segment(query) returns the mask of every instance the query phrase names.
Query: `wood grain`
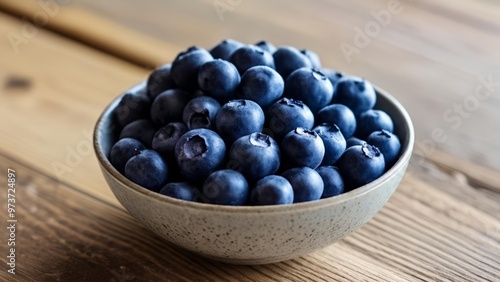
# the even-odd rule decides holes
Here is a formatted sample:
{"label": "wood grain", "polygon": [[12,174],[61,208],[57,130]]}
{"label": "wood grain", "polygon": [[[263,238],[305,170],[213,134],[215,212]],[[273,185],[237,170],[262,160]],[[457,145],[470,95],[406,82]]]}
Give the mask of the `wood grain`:
{"label": "wood grain", "polygon": [[[51,30],[70,38],[82,42],[92,42],[92,46],[102,51],[127,61],[132,62],[144,68],[151,69],[158,65],[158,62],[165,61],[168,50],[172,50],[172,45],[134,31],[114,22],[93,14],[64,5],[70,1],[22,1],[16,2],[5,0],[0,0],[0,8],[6,12],[32,22],[35,26]],[[169,55],[173,56],[174,52]]]}
{"label": "wood grain", "polygon": [[[0,37],[0,51],[4,56],[0,63],[0,114],[0,147],[2,152],[34,165],[48,175],[54,176],[62,182],[67,182],[87,191],[92,191],[109,201],[116,202],[100,174],[94,154],[91,141],[94,124],[105,106],[122,91],[146,77],[146,70],[40,29],[36,35],[20,47],[19,53],[15,54],[7,37]],[[20,33],[24,24],[19,20],[0,14],[0,34],[12,32]],[[5,86],[14,79],[29,81],[29,85],[21,88]]]}
{"label": "wood grain", "polygon": [[[8,167],[17,171],[17,182],[18,250],[17,281],[180,281],[360,281],[498,281],[500,277],[500,219],[467,201],[468,195],[473,194],[483,202],[489,195],[457,181],[452,175],[424,163],[425,170],[406,177],[402,184],[388,203],[375,218],[354,234],[331,246],[304,257],[276,264],[260,266],[235,266],[218,263],[201,258],[173,247],[144,228],[123,210],[74,187],[59,183],[56,179],[17,161],[0,155],[0,171],[3,175]],[[431,184],[440,181],[435,175],[440,175],[448,186],[461,185],[465,193],[461,197],[419,179],[425,175]],[[15,281],[3,270],[0,275],[1,281]],[[0,193],[0,199],[3,204],[6,200],[6,193]],[[6,262],[3,254],[0,261]],[[434,173],[428,174],[429,167]]]}
{"label": "wood grain", "polygon": [[[500,128],[496,121],[500,116],[500,88],[496,85],[488,99],[480,101],[461,116],[453,110],[455,106],[463,105],[473,97],[476,87],[481,83],[479,77],[485,78],[491,75],[494,82],[500,80],[500,56],[496,49],[500,44],[500,4],[494,1],[450,0],[437,2],[430,0],[409,1],[399,0],[402,11],[398,14],[392,14],[390,22],[357,54],[353,55],[350,62],[346,60],[339,47],[342,42],[354,44],[355,27],[363,28],[374,19],[371,13],[387,9],[389,0],[364,1],[317,1],[312,4],[307,1],[234,1],[237,5],[219,17],[214,7],[215,1],[144,1],[140,0],[122,1],[74,0],[62,5],[59,13],[53,17],[48,25],[51,29],[71,35],[86,43],[116,54],[131,53],[147,54],[150,58],[143,58],[139,65],[156,65],[171,60],[176,53],[194,44],[209,48],[223,38],[235,38],[249,44],[265,38],[279,45],[286,44],[314,50],[321,56],[324,65],[349,73],[365,77],[393,93],[406,107],[413,118],[417,134],[417,150],[422,154],[431,155],[434,148],[500,171]],[[41,8],[35,0],[21,1],[0,0],[0,7],[16,12],[29,18]],[[156,43],[144,39],[145,34],[162,41],[166,46],[158,48],[151,47]],[[436,129],[442,129],[446,135],[446,141],[432,140]],[[451,110],[447,120],[442,116]],[[81,24],[91,19],[90,24]],[[138,62],[137,57],[130,61]],[[136,31],[134,35],[128,29]]]}
{"label": "wood grain", "polygon": [[[0,281],[264,281],[500,281],[500,173],[497,167],[498,131],[493,130],[498,116],[496,95],[486,102],[456,131],[450,129],[448,140],[432,150],[417,149],[404,180],[392,198],[376,217],[356,233],[327,248],[301,258],[273,265],[247,267],[225,265],[200,258],[169,245],[145,229],[118,204],[102,178],[92,151],[85,146],[96,119],[106,104],[127,87],[147,77],[147,70],[122,54],[111,54],[116,46],[107,48],[106,36],[84,38],[78,33],[68,39],[58,27],[69,19],[55,15],[51,31],[41,28],[15,53],[8,36],[0,37],[0,50],[4,55],[0,65],[0,187],[4,187],[6,167],[18,170],[19,242],[18,276],[14,277],[0,271]],[[329,64],[339,59],[337,66],[386,81],[389,88],[411,110],[421,141],[432,136],[425,131],[441,125],[432,122],[434,113],[443,110],[475,87],[474,66],[488,70],[498,64],[492,46],[499,40],[491,36],[498,27],[497,20],[483,20],[476,12],[487,18],[498,15],[493,2],[459,0],[472,14],[450,7],[451,0],[437,3],[422,1],[408,3],[405,17],[399,17],[357,57],[356,63],[346,64],[335,49],[337,39],[326,39],[320,44],[321,23],[334,27],[333,38],[368,20],[357,10],[379,9],[385,2],[373,1],[362,6],[359,2],[320,2],[310,6],[301,1],[285,9],[276,2],[244,2],[221,23],[211,19],[213,10],[198,10],[211,5],[178,1],[166,18],[187,22],[192,19],[193,25],[180,27],[186,42],[196,35],[200,35],[197,45],[210,46],[215,35],[202,31],[223,26],[219,38],[242,29],[241,40],[255,41],[260,34],[276,35],[277,42],[298,45],[301,41],[316,47]],[[0,12],[0,34],[21,33],[26,23]],[[80,11],[70,15],[80,18],[81,6],[91,7],[110,18],[109,5],[75,1],[68,9]],[[161,27],[171,37],[164,53],[170,56],[188,44],[172,35],[176,27]],[[17,14],[34,13],[32,1],[0,1],[0,7],[24,7]],[[463,27],[464,37],[453,34],[450,42],[440,38],[444,30],[455,31]],[[108,20],[96,19],[104,31],[109,24],[117,34],[124,28]],[[54,163],[65,165],[71,169],[62,175],[53,167]],[[286,19],[284,15],[302,15],[305,26],[297,25],[298,17]],[[0,264],[5,262],[5,244],[0,244]],[[135,25],[143,20],[138,16],[129,24],[141,32],[143,28]],[[398,62],[398,71],[394,71],[394,64],[380,64],[388,59]],[[159,60],[156,53],[136,60]],[[261,29],[243,29],[250,23],[258,23]],[[2,207],[6,201],[6,193],[0,193]],[[157,26],[157,17],[148,19],[153,26]],[[493,45],[470,42],[473,38]],[[268,17],[270,11],[277,11],[276,18]],[[420,18],[428,18],[429,22],[415,23]],[[420,39],[419,48],[409,48]],[[115,15],[114,20],[122,24],[123,19]],[[81,25],[81,32],[93,32]],[[81,150],[78,158],[70,152]],[[204,30],[192,27],[203,24]]]}

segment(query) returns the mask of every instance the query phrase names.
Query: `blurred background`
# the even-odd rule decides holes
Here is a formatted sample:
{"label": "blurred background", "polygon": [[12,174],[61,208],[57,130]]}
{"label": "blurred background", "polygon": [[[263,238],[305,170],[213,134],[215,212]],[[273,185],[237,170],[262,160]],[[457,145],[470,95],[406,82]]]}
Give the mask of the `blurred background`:
{"label": "blurred background", "polygon": [[[500,53],[499,22],[494,20],[500,17],[499,2],[486,0],[462,0],[459,5],[454,1],[409,0],[343,1],[279,1],[219,0],[197,1],[137,0],[122,1],[74,0],[59,0],[56,14],[47,23],[46,28],[62,33],[149,70],[162,63],[171,61],[177,53],[192,45],[210,48],[225,38],[232,38],[249,44],[264,39],[278,45],[291,45],[312,50],[319,54],[325,67],[364,77],[395,95],[410,112],[417,131],[416,154],[431,155],[435,148],[495,169],[500,169],[500,112]],[[42,5],[34,6],[27,1],[1,1],[3,9],[13,11],[19,15],[29,15],[33,9],[43,10]],[[473,97],[478,87],[485,81],[498,81],[485,89],[488,96],[482,100]],[[123,84],[123,90],[131,85]]]}
{"label": "blurred background", "polygon": [[[431,158],[439,151],[500,171],[500,63],[500,37],[500,2],[487,0],[461,0],[459,4],[454,1],[408,0],[340,1],[326,0],[310,1],[218,0],[196,1],[140,0],[121,1],[75,0],[30,0],[22,1],[0,0],[0,10],[23,21],[25,29],[17,32],[25,41],[7,36],[13,48],[21,53],[30,47],[30,36],[36,36],[36,29],[46,29],[113,56],[141,75],[119,83],[112,82],[113,87],[98,90],[110,97],[89,112],[96,119],[105,102],[145,77],[156,66],[171,61],[177,53],[192,45],[196,45],[209,49],[225,38],[232,38],[249,44],[266,39],[276,45],[290,45],[314,51],[321,57],[323,66],[346,73],[363,77],[393,94],[409,110],[417,132],[415,155]],[[46,58],[51,64],[46,73],[55,75],[66,67],[62,62],[53,59],[47,54]],[[85,80],[81,84],[99,83]],[[21,54],[16,54],[15,60],[22,58]],[[30,35],[30,29],[33,25],[35,30]]]}

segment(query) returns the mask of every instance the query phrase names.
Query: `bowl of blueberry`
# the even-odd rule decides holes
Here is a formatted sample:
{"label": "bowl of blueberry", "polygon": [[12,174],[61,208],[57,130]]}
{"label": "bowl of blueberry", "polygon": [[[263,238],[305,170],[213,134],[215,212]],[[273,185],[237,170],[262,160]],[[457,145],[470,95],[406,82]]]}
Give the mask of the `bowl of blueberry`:
{"label": "bowl of blueberry", "polygon": [[97,122],[94,133],[94,147],[103,174],[112,191],[123,206],[147,228],[177,246],[202,256],[232,264],[266,264],[294,258],[325,247],[350,234],[367,222],[383,207],[399,184],[406,170],[413,149],[414,133],[410,117],[404,108],[394,97],[364,79],[322,67],[319,56],[313,52],[288,46],[277,47],[266,41],[248,45],[227,38],[209,50],[198,47],[191,47],[180,53],[169,63],[154,69],[147,79],[118,96],[104,111]]}

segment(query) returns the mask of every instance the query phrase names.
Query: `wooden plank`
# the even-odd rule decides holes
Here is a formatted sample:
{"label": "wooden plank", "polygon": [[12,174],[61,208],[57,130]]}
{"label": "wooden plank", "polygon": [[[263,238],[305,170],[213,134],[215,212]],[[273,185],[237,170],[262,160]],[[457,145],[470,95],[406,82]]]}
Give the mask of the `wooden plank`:
{"label": "wooden plank", "polygon": [[[1,151],[33,165],[62,182],[67,182],[115,203],[116,201],[101,176],[94,155],[91,141],[94,124],[105,106],[122,91],[146,77],[148,71],[125,62],[41,29],[28,42],[22,45],[19,53],[15,54],[7,36],[0,37],[0,48],[3,58],[0,62],[0,89],[0,145]],[[23,23],[19,20],[0,13],[0,34],[22,33]],[[11,81],[24,81],[24,84],[15,83]]]}
{"label": "wooden plank", "polygon": [[[327,248],[297,259],[271,265],[257,266],[232,266],[203,259],[173,247],[144,228],[124,211],[88,194],[80,192],[17,161],[0,155],[0,171],[3,176],[9,167],[16,171],[17,187],[16,191],[17,207],[17,256],[16,279],[24,281],[119,281],[158,281],[162,280],[189,281],[197,280],[210,281],[288,281],[295,280],[364,281],[413,281],[422,280],[477,281],[481,280],[494,281],[500,279],[500,219],[496,216],[487,214],[477,207],[466,202],[420,180],[421,175],[409,175],[403,182],[389,202],[374,219],[354,234]],[[2,281],[11,281],[13,277],[2,270],[0,277]],[[0,201],[6,202],[7,193],[0,193]],[[7,259],[3,254],[6,248],[2,245],[1,263]],[[484,199],[485,195],[479,191],[476,197]],[[427,177],[435,178],[436,172]],[[449,175],[448,184],[454,179]],[[6,179],[2,176],[2,186]],[[475,190],[470,187],[464,189]]]}
{"label": "wooden plank", "polygon": [[38,27],[52,30],[65,36],[81,42],[92,42],[92,46],[100,50],[136,64],[142,67],[150,69],[174,55],[170,50],[175,50],[174,45],[163,42],[134,31],[114,22],[79,9],[75,9],[66,5],[70,1],[22,1],[16,2],[5,0],[0,0],[0,9],[8,13],[22,18],[27,22],[31,22]]}

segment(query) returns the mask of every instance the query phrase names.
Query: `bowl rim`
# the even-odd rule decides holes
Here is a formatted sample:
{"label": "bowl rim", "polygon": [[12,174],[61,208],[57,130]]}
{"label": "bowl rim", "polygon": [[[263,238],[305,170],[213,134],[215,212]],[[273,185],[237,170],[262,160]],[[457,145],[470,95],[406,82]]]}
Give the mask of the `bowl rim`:
{"label": "bowl rim", "polygon": [[[277,213],[301,210],[322,208],[326,206],[337,205],[354,199],[362,196],[378,188],[395,175],[407,165],[412,154],[415,136],[413,124],[409,115],[405,108],[390,94],[378,86],[374,85],[377,95],[381,95],[391,103],[395,108],[404,118],[404,131],[408,132],[407,143],[402,144],[405,149],[395,164],[386,172],[380,177],[369,183],[342,194],[327,198],[306,202],[281,205],[245,206],[231,206],[210,204],[186,201],[162,195],[157,192],[152,191],[132,182],[114,168],[102,150],[100,139],[103,133],[101,129],[104,125],[105,121],[111,117],[112,111],[127,91],[117,97],[110,103],[106,107],[99,117],[94,128],[93,137],[93,144],[95,153],[101,168],[121,184],[136,193],[140,193],[154,200],[184,208],[194,209],[200,211],[241,213]],[[131,88],[144,87],[145,83],[143,82]]]}

